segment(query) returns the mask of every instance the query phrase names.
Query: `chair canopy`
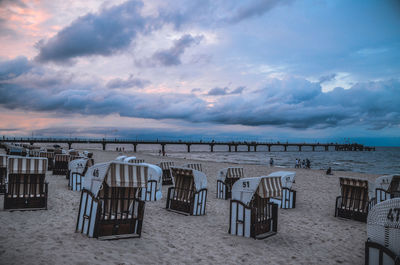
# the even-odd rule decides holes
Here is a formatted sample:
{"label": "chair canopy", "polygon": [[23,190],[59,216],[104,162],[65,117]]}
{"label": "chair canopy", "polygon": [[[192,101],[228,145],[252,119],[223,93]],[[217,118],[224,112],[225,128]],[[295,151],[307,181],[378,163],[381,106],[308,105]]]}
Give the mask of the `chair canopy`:
{"label": "chair canopy", "polygon": [[381,176],[376,179],[374,185],[375,183],[375,189],[378,188],[382,189],[386,191],[387,191],[392,180],[393,176],[394,175],[384,175],[386,176]]}
{"label": "chair canopy", "polygon": [[282,190],[281,177],[274,177],[260,176],[262,177],[242,178],[235,182],[232,188],[232,200],[237,200],[242,202],[248,206],[256,193],[258,195],[262,198],[269,198],[280,197],[282,194]]}
{"label": "chair canopy", "polygon": [[367,232],[368,238],[372,241],[380,244],[388,248],[392,251],[398,256],[400,253],[400,198],[396,198],[387,200],[377,204],[369,211],[367,222]]}
{"label": "chair canopy", "polygon": [[42,151],[39,153],[39,157],[43,157],[47,158],[54,159],[55,154],[53,153],[55,152],[50,152]]}
{"label": "chair canopy", "polygon": [[0,153],[0,168],[7,168],[7,156],[5,155],[1,155]]}
{"label": "chair canopy", "polygon": [[188,168],[194,169],[199,171],[203,171],[202,168],[202,164],[198,163],[190,163],[183,165],[183,167]]}
{"label": "chair canopy", "polygon": [[340,177],[339,180],[340,186],[343,192],[343,188],[348,187],[355,187],[364,189],[368,190],[368,182],[367,180],[357,179],[345,177]]}
{"label": "chair canopy", "polygon": [[141,188],[146,188],[147,181],[150,175],[156,175],[160,173],[155,170],[147,165],[132,164],[124,162],[118,161],[112,161],[110,162],[96,164],[88,169],[85,175],[83,182],[83,187],[93,193],[97,197],[98,193],[102,188],[103,184],[106,184],[110,187]]}
{"label": "chair canopy", "polygon": [[125,162],[132,163],[136,163],[136,157],[134,156],[130,156],[132,157],[125,157],[123,161]]}
{"label": "chair canopy", "polygon": [[166,170],[170,169],[170,167],[174,166],[174,162],[170,161],[161,161],[159,165],[162,170]]}
{"label": "chair canopy", "polygon": [[[73,173],[78,173],[83,174],[86,168],[92,166],[91,164],[90,166],[91,160],[87,158],[79,158],[81,159],[76,159],[69,162],[68,167],[69,170]],[[89,166],[88,164],[89,162]]]}
{"label": "chair canopy", "polygon": [[30,157],[8,156],[8,173],[11,174],[46,174],[47,168],[47,158],[31,157]]}
{"label": "chair canopy", "polygon": [[124,159],[128,156],[119,156],[114,160],[117,161],[124,161]]}
{"label": "chair canopy", "polygon": [[203,189],[207,188],[207,180],[206,176],[203,172],[196,170],[188,168],[180,167],[171,167],[172,176],[173,176],[175,183],[175,188],[188,188],[186,187],[181,187],[181,183],[182,185],[187,182],[182,180],[190,178],[193,180],[195,191],[199,191]]}
{"label": "chair canopy", "polygon": [[391,180],[390,184],[387,191],[391,194],[397,197],[399,196],[400,192],[400,175],[393,175],[392,179]]}
{"label": "chair canopy", "polygon": [[244,172],[242,167],[227,167],[229,168],[224,168],[219,171],[219,175],[218,179],[224,181],[229,178],[243,178],[244,176]]}
{"label": "chair canopy", "polygon": [[295,181],[296,172],[288,171],[276,171],[278,172],[274,172],[268,175],[267,177],[281,177],[281,181],[282,187],[288,188],[290,189]]}

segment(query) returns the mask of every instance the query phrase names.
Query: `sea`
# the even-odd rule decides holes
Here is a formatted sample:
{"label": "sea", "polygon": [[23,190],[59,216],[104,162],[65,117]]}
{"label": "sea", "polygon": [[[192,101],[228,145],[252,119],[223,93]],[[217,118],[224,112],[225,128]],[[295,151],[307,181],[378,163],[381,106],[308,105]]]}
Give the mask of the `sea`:
{"label": "sea", "polygon": [[[297,147],[290,148],[286,151],[279,147],[272,147],[270,153],[264,146],[258,146],[256,153],[252,148],[249,153],[247,146],[239,146],[236,153],[232,147],[232,152],[229,152],[227,146],[214,146],[214,152],[210,152],[210,147],[206,145],[191,145],[191,153],[188,153],[186,145],[181,144],[173,145],[166,145],[166,157],[193,159],[203,161],[210,161],[246,164],[269,165],[270,158],[273,158],[275,167],[290,168],[294,168],[296,159],[304,160],[308,158],[311,162],[311,168],[325,170],[329,167],[334,171],[350,171],[373,174],[400,174],[400,147],[376,147],[376,151],[337,151],[330,149],[329,151],[321,150],[312,151],[311,147],[303,147],[300,153]],[[138,145],[137,147],[137,152],[144,152],[159,155],[161,145]],[[108,144],[105,150],[116,150],[116,148],[122,148],[127,152],[133,152],[133,146],[126,144]],[[102,149],[101,145],[91,144],[75,144],[72,148],[81,149]]]}

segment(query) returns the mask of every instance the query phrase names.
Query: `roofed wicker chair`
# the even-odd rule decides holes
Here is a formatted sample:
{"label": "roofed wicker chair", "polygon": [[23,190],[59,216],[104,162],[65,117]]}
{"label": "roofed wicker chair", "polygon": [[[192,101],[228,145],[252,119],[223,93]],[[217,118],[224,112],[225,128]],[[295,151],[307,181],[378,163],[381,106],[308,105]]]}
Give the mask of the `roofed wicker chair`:
{"label": "roofed wicker chair", "polygon": [[180,167],[171,167],[171,172],[175,182],[175,186],[168,189],[167,201],[166,206],[167,210],[173,211],[179,213],[186,215],[204,215],[206,210],[207,188],[207,180],[206,175],[202,172],[192,169]]}
{"label": "roofed wicker chair", "polygon": [[244,177],[244,172],[242,167],[229,167],[223,169],[219,171],[219,175],[217,179],[217,188],[216,197],[220,199],[230,199],[231,197],[231,192],[233,184],[239,179]]}
{"label": "roofed wicker chair", "polygon": [[295,181],[296,172],[286,171],[278,171],[272,173],[265,177],[270,178],[280,178],[280,181],[275,182],[277,187],[275,187],[281,189],[281,195],[273,198],[270,198],[270,201],[278,204],[280,208],[287,209],[295,208],[296,200],[296,192],[293,188],[293,185]]}
{"label": "roofed wicker chair", "polygon": [[55,154],[54,160],[53,175],[63,175],[68,176],[68,165],[70,160],[70,156],[67,154]]}
{"label": "roofed wicker chair", "polygon": [[170,161],[163,161],[161,162],[160,162],[159,166],[162,170],[163,174],[162,177],[162,185],[173,185],[173,178],[171,174],[170,167],[172,167],[174,166],[174,162]]}
{"label": "roofed wicker chair", "polygon": [[6,186],[7,168],[7,156],[5,155],[0,155],[0,194],[4,194],[6,191]]}
{"label": "roofed wicker chair", "polygon": [[4,198],[4,209],[12,210],[16,209],[20,210],[25,209],[33,210],[42,209],[47,209],[48,185],[45,181],[45,176],[47,168],[47,159],[43,158],[23,157],[10,156],[8,159],[7,188]]}

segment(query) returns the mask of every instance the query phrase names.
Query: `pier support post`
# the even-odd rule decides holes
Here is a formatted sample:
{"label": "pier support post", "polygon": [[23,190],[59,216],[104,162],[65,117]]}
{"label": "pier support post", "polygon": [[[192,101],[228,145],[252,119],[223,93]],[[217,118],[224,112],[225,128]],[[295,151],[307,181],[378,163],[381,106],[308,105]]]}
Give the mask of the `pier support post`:
{"label": "pier support post", "polygon": [[106,149],[106,144],[104,141],[102,144],[102,150],[105,151]]}
{"label": "pier support post", "polygon": [[72,149],[72,142],[68,142],[68,149]]}
{"label": "pier support post", "polygon": [[210,148],[211,152],[214,152],[214,144],[210,144]]}
{"label": "pier support post", "polygon": [[257,152],[257,145],[254,145],[254,152]]}
{"label": "pier support post", "polygon": [[187,152],[190,153],[190,148],[191,144],[187,144]]}
{"label": "pier support post", "polygon": [[162,153],[165,154],[165,144],[161,144],[162,149]]}
{"label": "pier support post", "polygon": [[133,144],[134,148],[134,151],[136,154],[137,150],[137,144]]}
{"label": "pier support post", "polygon": [[235,145],[235,152],[239,151],[238,150],[238,145]]}
{"label": "pier support post", "polygon": [[229,152],[231,152],[231,145],[228,145],[229,149]]}
{"label": "pier support post", "polygon": [[284,145],[284,150],[286,153],[287,149],[287,145]]}
{"label": "pier support post", "polygon": [[247,145],[248,149],[248,152],[250,152],[250,145]]}
{"label": "pier support post", "polygon": [[300,145],[298,145],[298,151],[301,152],[302,150],[302,146]]}
{"label": "pier support post", "polygon": [[313,144],[312,149],[313,153],[315,150],[315,146]]}
{"label": "pier support post", "polygon": [[268,152],[271,152],[271,145],[268,145]]}
{"label": "pier support post", "polygon": [[325,145],[325,151],[329,151],[329,146],[327,145]]}

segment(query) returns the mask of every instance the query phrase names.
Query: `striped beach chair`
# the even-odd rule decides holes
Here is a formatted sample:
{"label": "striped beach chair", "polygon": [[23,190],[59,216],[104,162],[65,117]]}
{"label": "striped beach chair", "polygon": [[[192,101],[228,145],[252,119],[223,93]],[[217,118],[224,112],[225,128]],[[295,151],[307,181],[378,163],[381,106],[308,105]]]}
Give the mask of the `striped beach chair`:
{"label": "striped beach chair", "polygon": [[69,178],[68,187],[70,190],[77,191],[81,191],[82,187],[82,182],[88,168],[94,165],[93,160],[94,159],[84,158],[79,158],[81,159],[77,159],[70,161],[68,166],[69,168]]}
{"label": "striped beach chair", "polygon": [[172,211],[182,214],[187,215],[204,215],[206,210],[207,188],[207,180],[206,175],[202,172],[192,169],[180,167],[171,167],[171,172],[173,177],[175,181],[175,186],[168,189],[166,209]]}
{"label": "striped beach chair", "polygon": [[339,179],[341,194],[336,199],[335,213],[335,217],[340,217],[344,218],[358,220],[356,221],[366,222],[368,214],[369,205],[368,184],[368,180],[363,180],[357,179],[340,177]]}
{"label": "striped beach chair", "polygon": [[384,176],[378,177],[375,181],[375,189],[374,193],[375,197],[374,196],[375,203],[379,203],[386,200],[394,198],[400,197],[400,175],[386,175],[388,176]]}
{"label": "striped beach chair", "polygon": [[[272,173],[265,177],[268,178],[273,178],[275,179],[274,185],[275,183],[274,188],[280,189],[280,196],[270,198],[270,201],[276,203],[280,208],[287,209],[295,208],[296,198],[296,192],[293,188],[293,184],[295,181],[295,177],[296,173],[295,172],[287,171],[278,171]],[[280,181],[275,180],[278,178],[280,178]]]}
{"label": "striped beach chair", "polygon": [[160,162],[159,166],[162,170],[163,174],[162,178],[163,180],[162,185],[172,185],[173,183],[173,178],[171,174],[170,167],[174,166],[174,162],[170,161],[162,161],[164,162]]}
{"label": "striped beach chair", "polygon": [[67,154],[55,154],[54,161],[53,175],[63,175],[67,176],[68,174],[68,164],[70,160],[70,156]]}
{"label": "striped beach chair", "polygon": [[367,234],[368,238],[365,244],[365,265],[385,265],[389,264],[394,265],[400,265],[400,198],[395,198],[393,199],[389,199],[375,205],[368,214],[367,223]]}
{"label": "striped beach chair", "polygon": [[246,237],[251,237],[255,239],[262,239],[276,234],[278,225],[278,205],[270,201],[270,198],[279,197],[282,195],[281,184],[281,178],[277,177],[266,177],[242,178],[235,182],[232,188],[232,198],[230,202],[230,217],[228,234]]}
{"label": "striped beach chair", "polygon": [[118,161],[112,161],[112,162],[97,164],[89,168],[85,175],[83,182],[83,186],[77,220],[76,231],[91,237],[102,239],[115,239],[141,236],[142,226],[144,214],[145,202],[140,199],[141,189],[146,188],[146,185],[149,173],[152,169],[145,165],[131,164]]}
{"label": "striped beach chair", "polygon": [[47,159],[43,158],[14,157],[10,156],[8,160],[7,189],[4,198],[4,208],[9,210],[18,209],[20,210],[25,209],[47,209],[47,205],[48,185],[45,181],[45,176],[47,168]]}
{"label": "striped beach chair", "polygon": [[184,167],[194,169],[198,171],[199,171],[203,172],[202,165],[203,164],[197,163],[189,163],[182,166]]}
{"label": "striped beach chair", "polygon": [[6,186],[7,168],[7,156],[5,155],[0,155],[0,194],[4,194],[6,190]]}
{"label": "striped beach chair", "polygon": [[55,156],[54,152],[52,152],[48,151],[44,152],[43,151],[39,153],[39,157],[43,157],[48,159],[48,170],[52,171],[54,166],[54,156]]}
{"label": "striped beach chair", "polygon": [[231,197],[231,192],[233,184],[239,179],[244,177],[243,167],[228,167],[230,168],[225,168],[221,170],[220,170],[218,179],[217,180],[217,192],[216,194],[217,198],[222,199],[230,199]]}
{"label": "striped beach chair", "polygon": [[143,159],[139,159],[135,157],[126,157],[124,160],[124,162],[132,163],[136,164],[141,163],[145,163],[145,160]]}

